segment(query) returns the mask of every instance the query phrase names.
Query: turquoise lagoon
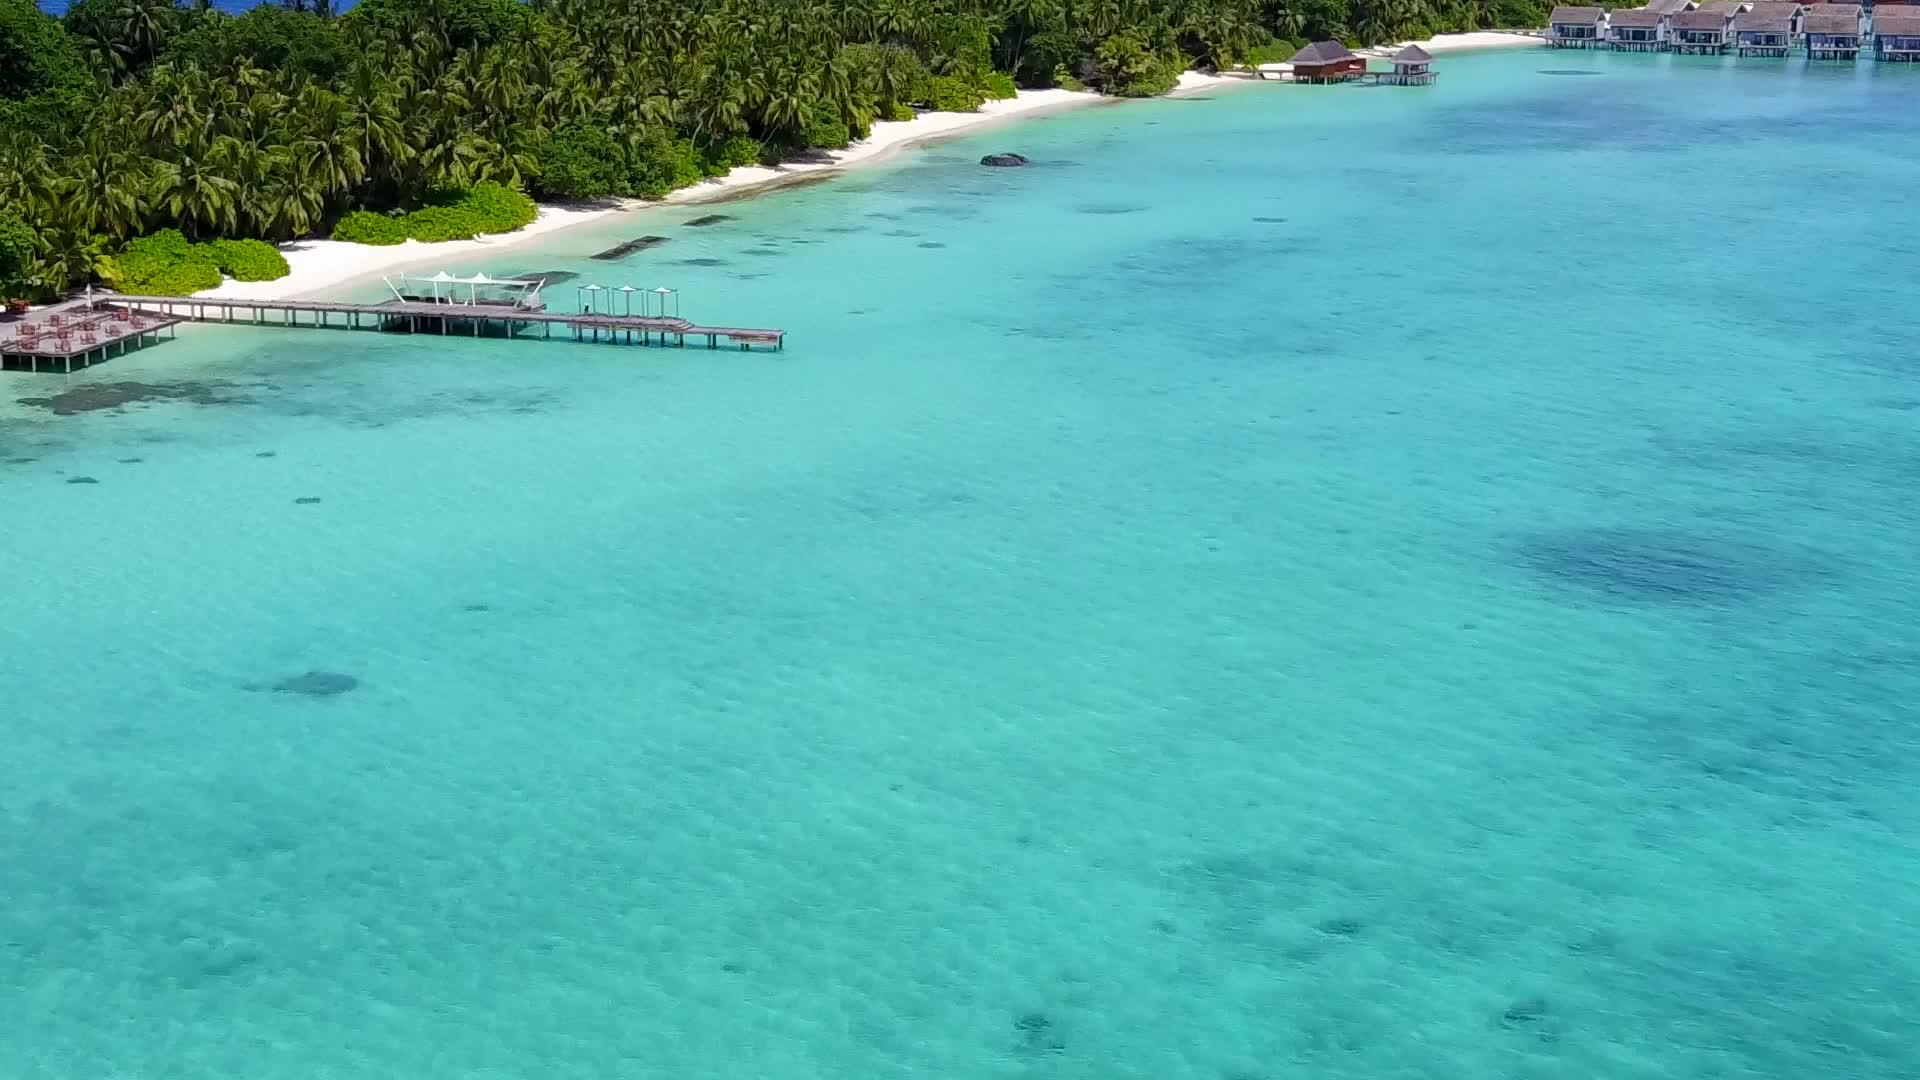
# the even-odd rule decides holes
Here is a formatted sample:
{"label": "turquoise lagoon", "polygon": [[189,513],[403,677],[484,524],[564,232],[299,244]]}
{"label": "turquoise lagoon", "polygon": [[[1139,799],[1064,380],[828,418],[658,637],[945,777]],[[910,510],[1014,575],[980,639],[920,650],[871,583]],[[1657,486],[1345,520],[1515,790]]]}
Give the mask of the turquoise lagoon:
{"label": "turquoise lagoon", "polygon": [[[1062,115],[923,150],[886,167],[744,204],[660,211],[453,270],[574,270],[606,285],[680,286],[691,317],[789,327],[783,355],[211,329],[75,377],[3,377],[0,853],[0,1073],[10,1080],[639,1077],[1433,1078],[1910,1077],[1920,1072],[1916,714],[1920,376],[1911,281],[1920,211],[1920,72],[1535,52],[1444,59],[1433,92],[1265,87]],[[14,400],[121,382],[162,400],[66,416]],[[613,266],[584,256],[641,232],[672,240]],[[1003,147],[1039,160],[1031,170],[982,170],[973,160]]]}

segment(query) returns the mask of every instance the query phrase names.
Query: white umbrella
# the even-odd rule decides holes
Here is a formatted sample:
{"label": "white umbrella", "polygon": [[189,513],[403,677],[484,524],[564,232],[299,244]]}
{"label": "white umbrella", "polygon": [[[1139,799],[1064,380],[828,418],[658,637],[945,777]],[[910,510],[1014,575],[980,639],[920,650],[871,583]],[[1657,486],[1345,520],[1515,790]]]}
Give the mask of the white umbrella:
{"label": "white umbrella", "polygon": [[452,275],[448,274],[445,270],[441,270],[429,280],[433,283],[433,288],[434,298],[436,302],[440,299],[438,289],[440,284],[445,283],[452,282],[456,280]]}
{"label": "white umbrella", "polygon": [[576,292],[586,294],[583,302],[588,313],[593,313],[594,294],[603,291],[603,287],[596,284],[590,284],[577,288]]}
{"label": "white umbrella", "polygon": [[631,295],[637,291],[632,285],[622,285],[619,290],[624,294],[623,301],[626,315],[631,315]]}

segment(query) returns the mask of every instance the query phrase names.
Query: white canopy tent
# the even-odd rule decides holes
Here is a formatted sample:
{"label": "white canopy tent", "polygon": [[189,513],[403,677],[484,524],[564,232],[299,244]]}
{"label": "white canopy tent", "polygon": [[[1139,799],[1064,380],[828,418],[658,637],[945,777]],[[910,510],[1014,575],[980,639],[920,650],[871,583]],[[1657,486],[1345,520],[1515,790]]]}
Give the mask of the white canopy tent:
{"label": "white canopy tent", "polygon": [[[468,304],[482,303],[479,294],[481,289],[519,290],[520,294],[486,302],[493,303],[510,302],[517,306],[529,306],[542,284],[543,280],[495,279],[482,272],[469,277],[456,276],[442,270],[427,278],[411,278],[404,272],[383,279],[395,296],[403,302],[413,299],[425,299],[416,292],[410,297],[407,288],[409,284],[417,285],[423,282],[429,286],[431,299],[433,303],[458,304],[457,286],[468,285]],[[447,291],[442,295],[443,285]]]}

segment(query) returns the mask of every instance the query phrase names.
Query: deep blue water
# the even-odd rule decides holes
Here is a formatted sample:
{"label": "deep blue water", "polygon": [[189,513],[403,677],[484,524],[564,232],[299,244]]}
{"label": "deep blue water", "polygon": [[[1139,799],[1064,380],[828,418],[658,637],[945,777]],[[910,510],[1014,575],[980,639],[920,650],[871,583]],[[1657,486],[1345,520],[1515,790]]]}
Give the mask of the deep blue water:
{"label": "deep blue water", "polygon": [[[681,289],[693,318],[787,326],[790,348],[770,355],[213,328],[75,377],[0,376],[0,738],[0,1074],[12,1080],[190,1076],[206,1080],[381,1076],[1270,1078],[1909,1078],[1920,1074],[1916,735],[1920,374],[1908,272],[1920,213],[1920,73],[1662,57],[1528,53],[1443,60],[1433,91],[1257,86],[1200,99],[1091,109],[925,150],[889,166],[749,203],[652,211],[448,267]],[[120,383],[150,404],[63,416],[32,400]],[[642,233],[671,239],[616,264],[585,256]],[[1035,158],[1025,171],[975,165],[1000,148]]]}

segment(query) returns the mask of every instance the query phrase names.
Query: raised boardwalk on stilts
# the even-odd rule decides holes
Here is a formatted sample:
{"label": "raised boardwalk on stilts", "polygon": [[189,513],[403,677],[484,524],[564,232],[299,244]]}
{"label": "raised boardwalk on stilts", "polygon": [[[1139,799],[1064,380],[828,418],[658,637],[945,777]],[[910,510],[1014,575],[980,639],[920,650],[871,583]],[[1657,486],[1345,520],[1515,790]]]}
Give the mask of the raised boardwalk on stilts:
{"label": "raised boardwalk on stilts", "polygon": [[0,324],[0,366],[71,371],[112,355],[160,339],[160,331],[184,322],[245,325],[532,340],[551,339],[557,327],[563,336],[585,342],[683,347],[690,341],[708,348],[783,349],[785,330],[703,325],[675,316],[551,312],[528,302],[449,302],[407,298],[375,303],[298,300],[217,299],[96,293],[85,300],[69,301],[42,318],[21,324],[11,332]]}

